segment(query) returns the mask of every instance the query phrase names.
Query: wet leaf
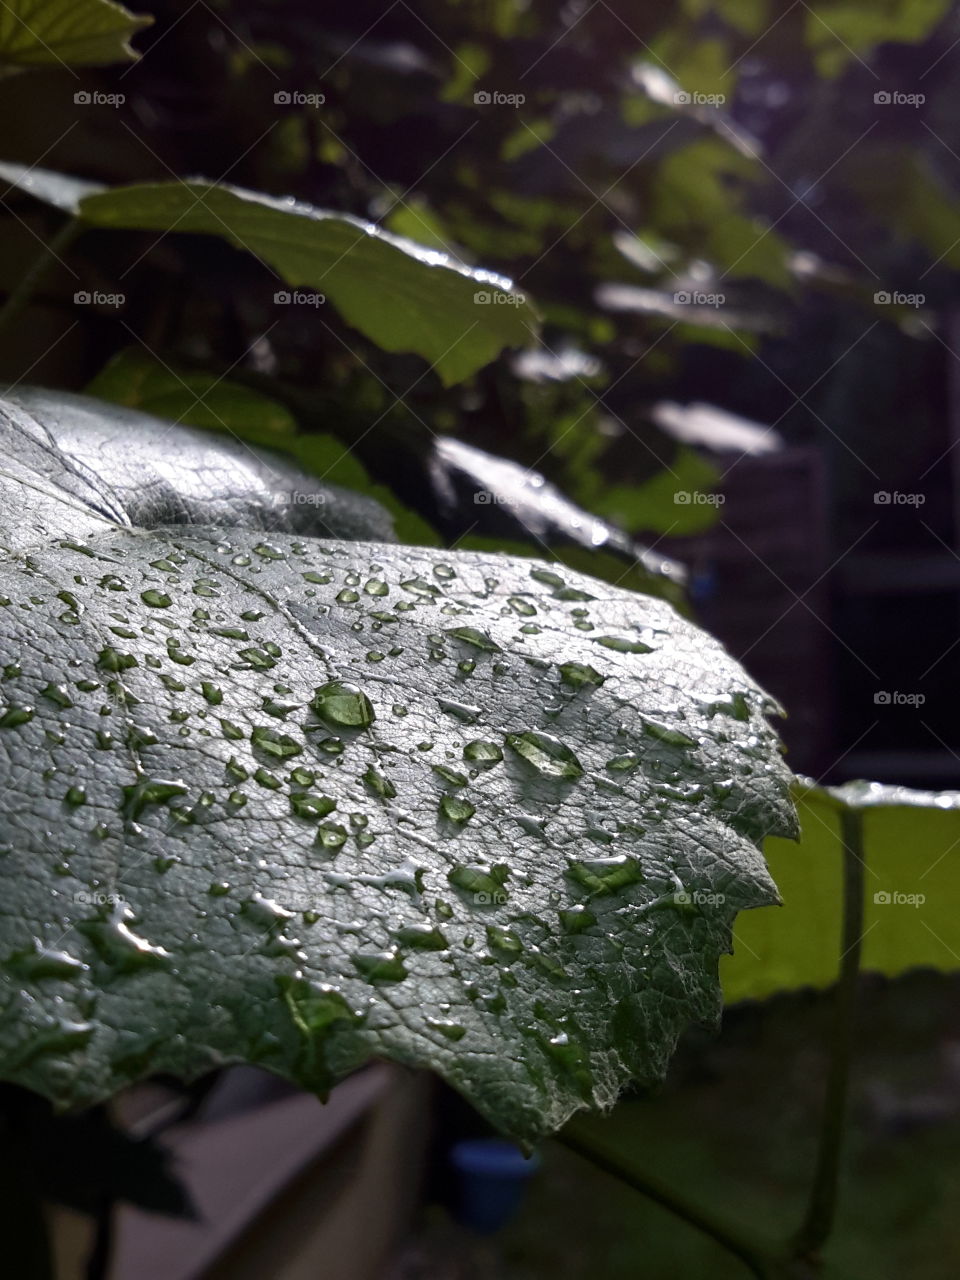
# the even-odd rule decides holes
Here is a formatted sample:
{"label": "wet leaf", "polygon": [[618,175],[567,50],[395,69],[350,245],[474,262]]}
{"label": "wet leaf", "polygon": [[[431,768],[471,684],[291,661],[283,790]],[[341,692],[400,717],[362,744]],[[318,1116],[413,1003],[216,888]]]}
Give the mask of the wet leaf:
{"label": "wet leaf", "polygon": [[[0,1074],[69,1106],[84,1106],[153,1071],[191,1076],[231,1060],[257,1063],[319,1091],[372,1056],[436,1069],[506,1133],[533,1141],[582,1108],[609,1105],[631,1078],[649,1085],[661,1077],[681,1029],[719,1013],[717,966],[738,911],[774,899],[758,841],[792,826],[787,773],[765,715],[771,703],[719,646],[661,601],[524,559],[321,539],[264,528],[237,475],[242,450],[218,471],[219,449],[184,431],[164,436],[168,466],[132,466],[161,425],[112,408],[99,425],[93,402],[35,392],[5,401],[0,429],[4,451],[0,631],[11,665],[2,685],[0,851],[6,890],[0,909]],[[607,767],[628,752],[639,758],[629,771]],[[161,609],[144,598],[157,590],[172,602]]]}

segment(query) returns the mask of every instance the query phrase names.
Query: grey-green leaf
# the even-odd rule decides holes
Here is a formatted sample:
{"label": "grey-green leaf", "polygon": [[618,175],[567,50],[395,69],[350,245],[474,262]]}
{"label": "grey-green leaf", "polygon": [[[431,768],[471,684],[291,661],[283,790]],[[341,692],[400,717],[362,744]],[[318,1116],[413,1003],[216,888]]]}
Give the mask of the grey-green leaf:
{"label": "grey-green leaf", "polygon": [[[573,606],[548,569],[518,558],[323,540],[277,531],[196,525],[198,488],[213,503],[209,445],[171,434],[166,486],[186,488],[181,522],[168,502],[161,527],[134,526],[122,477],[142,423],[126,437],[77,425],[92,403],[19,396],[4,406],[0,523],[0,641],[8,658],[0,726],[0,856],[6,889],[0,907],[0,1075],[72,1106],[88,1104],[153,1071],[190,1076],[228,1061],[255,1062],[319,1091],[372,1056],[438,1070],[503,1131],[529,1141],[558,1127],[578,1108],[610,1105],[629,1080],[658,1081],[683,1027],[718,1015],[717,967],[738,910],[775,899],[757,842],[794,829],[787,774],[765,715],[771,704],[723,650],[664,603],[569,572]],[[649,653],[598,646],[572,622],[586,611],[599,634],[642,640]],[[518,595],[535,602],[541,626],[532,633],[507,600]],[[461,633],[489,637],[464,676]],[[571,687],[561,674],[573,662],[603,678]],[[441,708],[467,696],[477,711],[469,724]],[[639,758],[630,772],[610,772],[607,762],[630,752]],[[362,591],[368,580],[388,585],[385,597]],[[172,601],[161,609],[143,598],[155,590]]]}
{"label": "grey-green leaf", "polygon": [[0,448],[15,476],[47,475],[48,484],[31,496],[36,521],[24,525],[14,520],[8,535],[15,545],[29,545],[41,534],[103,528],[103,518],[135,526],[202,524],[355,539],[394,540],[391,517],[376,501],[311,477],[285,459],[239,440],[220,438],[143,413],[84,396],[20,386],[0,400]]}

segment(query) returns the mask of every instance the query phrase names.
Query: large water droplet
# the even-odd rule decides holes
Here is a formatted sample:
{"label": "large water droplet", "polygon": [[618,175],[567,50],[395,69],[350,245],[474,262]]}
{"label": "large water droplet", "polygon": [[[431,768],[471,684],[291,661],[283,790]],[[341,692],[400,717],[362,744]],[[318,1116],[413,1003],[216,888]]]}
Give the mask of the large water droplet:
{"label": "large water droplet", "polygon": [[251,732],[251,743],[256,750],[274,759],[286,759],[298,754],[303,750],[302,743],[291,737],[264,726],[255,726]]}
{"label": "large water droplet", "polygon": [[506,735],[506,742],[509,747],[542,775],[560,779],[577,780],[583,775],[583,767],[571,749],[558,739],[550,735],[532,731]]}
{"label": "large water droplet", "polygon": [[397,791],[393,783],[380,772],[372,764],[368,766],[363,776],[363,781],[374,794],[383,799],[395,798]]}
{"label": "large water droplet", "polygon": [[587,687],[600,687],[604,682],[605,678],[590,665],[576,662],[570,662],[558,665],[563,683],[577,690]]}
{"label": "large water droplet", "polygon": [[51,682],[41,691],[41,695],[59,707],[65,709],[73,707],[74,704],[65,685],[61,684],[55,684]]}
{"label": "large water droplet", "polygon": [[644,878],[637,858],[621,855],[615,857],[572,862],[568,866],[566,875],[594,895],[600,895],[613,893],[620,889],[642,882]]}
{"label": "large water droplet", "polygon": [[141,600],[150,607],[163,608],[171,607],[172,601],[170,596],[163,592],[153,588],[145,590],[141,594]]}
{"label": "large water droplet", "polygon": [[400,928],[396,933],[397,940],[403,945],[416,949],[440,951],[448,949],[449,943],[446,937],[438,928],[428,925],[413,925]]}
{"label": "large water droplet", "polygon": [[559,917],[562,929],[568,934],[579,934],[597,923],[597,917],[583,905],[580,904],[572,908],[558,911]]}
{"label": "large water droplet", "polygon": [[644,654],[654,652],[650,646],[636,639],[606,635],[595,638],[595,642],[607,648],[621,653]]}
{"label": "large water droplet", "polygon": [[337,802],[332,798],[311,793],[295,793],[290,796],[290,803],[292,812],[299,817],[309,820],[317,820],[329,814],[336,808]]}
{"label": "large water droplet", "polygon": [[476,807],[460,796],[445,794],[440,798],[439,806],[441,814],[450,821],[458,825],[462,825],[469,821],[476,811]]}
{"label": "large water droplet", "polygon": [[473,724],[478,720],[481,714],[481,708],[475,705],[465,704],[445,699],[439,697],[438,704],[443,712],[466,724]]}
{"label": "large water droplet", "polygon": [[429,1018],[425,1018],[425,1024],[452,1042],[457,1042],[461,1040],[466,1033],[466,1029],[462,1025],[446,1020],[437,1020]]}
{"label": "large water droplet", "polygon": [[27,980],[56,979],[69,979],[74,978],[89,966],[64,951],[42,946],[36,939],[33,949],[13,953],[7,959],[6,966],[12,973]]}
{"label": "large water droplet", "polygon": [[34,716],[34,708],[27,706],[8,706],[0,715],[0,728],[14,728],[19,727],[31,721]]}
{"label": "large water droplet", "polygon": [[96,921],[82,921],[77,924],[77,929],[89,938],[99,955],[118,973],[131,973],[145,968],[161,966],[169,961],[169,954],[164,948],[154,945],[134,932],[129,925],[134,919],[134,913],[125,903],[116,905],[108,919]]}
{"label": "large water droplet", "polygon": [[645,733],[669,745],[688,747],[696,746],[696,740],[679,730],[650,719],[645,718],[643,722],[643,729]]}
{"label": "large water droplet", "polygon": [[188,787],[180,780],[164,780],[141,777],[134,783],[122,787],[124,815],[128,818],[136,821],[147,806],[164,804],[173,797],[187,794]]}
{"label": "large water droplet", "polygon": [[475,740],[466,744],[463,750],[464,759],[479,768],[490,768],[503,760],[503,751],[497,744],[482,740]]}
{"label": "large water droplet", "polygon": [[507,868],[500,864],[489,866],[476,865],[458,865],[449,872],[447,878],[452,885],[472,897],[475,904],[483,906],[501,905],[507,901],[508,895],[504,885],[508,875]]}
{"label": "large water droplet", "polygon": [[137,660],[133,655],[120,652],[111,646],[106,646],[98,654],[97,666],[105,670],[118,673],[138,665]]}
{"label": "large water droplet", "polygon": [[319,826],[315,840],[315,845],[329,853],[334,853],[342,847],[348,838],[348,831],[342,826],[337,824],[330,823]]}
{"label": "large water droplet", "polygon": [[523,945],[519,937],[512,930],[488,924],[486,931],[487,941],[492,950],[498,953],[501,958],[511,962],[517,958],[523,950]]}
{"label": "large water droplet", "polygon": [[334,680],[316,689],[312,701],[312,705],[316,713],[324,722],[332,727],[364,728],[373,723],[375,716],[373,707],[366,695],[355,685],[345,682]]}
{"label": "large water droplet", "polygon": [[470,626],[462,626],[454,628],[450,628],[445,631],[447,635],[470,645],[484,652],[500,652],[500,646],[486,633]]}
{"label": "large water droplet", "polygon": [[407,975],[407,970],[399,954],[395,952],[383,952],[379,953],[355,953],[352,958],[353,962],[362,976],[372,983],[393,983],[402,981]]}

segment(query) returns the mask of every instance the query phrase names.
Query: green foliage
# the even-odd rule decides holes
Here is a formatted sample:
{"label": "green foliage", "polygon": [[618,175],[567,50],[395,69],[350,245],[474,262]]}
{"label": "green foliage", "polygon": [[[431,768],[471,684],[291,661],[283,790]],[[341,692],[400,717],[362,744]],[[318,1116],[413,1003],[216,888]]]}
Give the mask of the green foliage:
{"label": "green foliage", "polygon": [[0,8],[0,69],[7,71],[48,66],[93,66],[136,59],[138,55],[129,43],[130,37],[154,21],[149,15],[133,15],[111,0],[6,0]]}
{"label": "green foliage", "polygon": [[885,0],[872,4],[864,0],[817,0],[812,5],[805,5],[805,38],[815,56],[817,69],[825,76],[837,75],[853,60],[886,42],[912,43],[922,41],[950,9],[950,0]]}
{"label": "green foliage", "polygon": [[296,421],[288,409],[262,393],[224,378],[217,378],[207,372],[167,366],[140,350],[128,348],[117,353],[86,389],[90,395],[118,404],[125,405],[168,420],[211,430],[223,430],[262,446],[282,448],[296,432]]}
{"label": "green foliage", "polygon": [[928,792],[856,782],[839,788],[798,787],[801,845],[769,839],[764,851],[785,906],[752,913],[736,923],[734,956],[723,960],[720,971],[727,1001],[762,997],[807,986],[822,988],[836,981],[838,975],[843,904],[841,810],[856,812],[862,824],[865,867],[863,969],[892,977],[923,966],[947,973],[960,968],[956,945],[956,884],[960,863],[960,793]]}
{"label": "green foliage", "polygon": [[[718,957],[737,942],[723,982],[731,1001],[835,981],[841,944],[841,833],[860,832],[867,862],[864,967],[891,976],[920,965],[950,970],[957,798],[859,787],[802,792],[803,844],[766,843],[786,905],[778,908],[759,842],[792,833],[786,770],[764,717],[773,705],[725,653],[663,602],[627,590],[678,595],[683,572],[631,535],[697,533],[715,512],[681,495],[713,486],[716,469],[657,428],[656,401],[692,398],[700,360],[728,372],[752,354],[784,388],[838,381],[799,377],[814,343],[794,341],[789,379],[767,338],[795,338],[829,293],[840,352],[859,346],[874,285],[924,263],[931,290],[949,290],[959,236],[940,134],[871,119],[861,60],[882,44],[930,42],[930,77],[953,46],[944,0],[825,1],[778,9],[764,0],[687,0],[678,7],[423,0],[413,40],[395,12],[360,3],[268,8],[237,0],[226,40],[219,12],[195,5],[159,34],[170,43],[128,82],[142,137],[118,118],[74,119],[59,138],[62,165],[109,184],[0,164],[5,181],[52,207],[50,254],[14,283],[1,317],[9,335],[52,258],[71,257],[43,305],[70,306],[64,277],[123,282],[134,303],[120,322],[74,325],[90,341],[83,376],[114,406],[38,391],[11,391],[0,409],[4,454],[0,628],[16,658],[3,667],[0,754],[10,807],[1,850],[11,887],[0,921],[6,1000],[0,1027],[3,1075],[67,1104],[87,1104],[154,1070],[189,1076],[229,1060],[259,1063],[317,1090],[377,1055],[440,1071],[504,1132],[532,1142],[580,1110],[610,1105],[627,1082],[656,1083],[683,1027],[718,1013]],[[103,0],[12,0],[0,14],[0,70],[125,60],[142,20]],[[790,1251],[746,1248],[733,1228],[697,1223],[761,1275],[805,1275],[826,1235],[843,1111],[845,1037],[838,1035],[809,1225]],[[179,109],[177,89],[202,82],[217,110]],[[237,187],[192,177],[225,155]],[[438,541],[422,510],[458,550],[423,550],[391,543]],[[8,116],[34,119],[7,79]],[[840,996],[852,1008],[857,966],[845,965]],[[545,550],[588,572],[524,557]],[[823,168],[825,134],[840,158]]]}
{"label": "green foliage", "polygon": [[691,502],[691,493],[708,493],[717,485],[718,469],[700,454],[687,447],[680,447],[665,469],[657,473],[643,485],[634,487],[611,485],[598,492],[591,506],[614,523],[633,532],[655,532],[676,537],[700,532],[710,527],[717,518],[718,504]]}
{"label": "green foliage", "polygon": [[512,294],[509,280],[454,263],[448,256],[422,247],[353,217],[224,185],[182,181],[97,190],[73,178],[5,165],[5,175],[12,181],[22,177],[25,191],[73,213],[85,226],[215,235],[252,254],[274,273],[280,285],[308,286],[318,292],[276,291],[274,305],[321,307],[328,295],[345,319],[386,351],[413,351],[429,360],[446,386],[463,379],[494,358],[505,346],[523,344],[535,336],[536,317],[522,294]]}
{"label": "green foliage", "polygon": [[[96,404],[38,395],[5,404],[5,542],[17,549],[0,569],[0,624],[11,636],[28,610],[32,642],[6,674],[0,732],[8,755],[7,792],[25,818],[5,857],[10,896],[1,945],[17,994],[3,1014],[3,1075],[72,1105],[89,1103],[152,1070],[192,1075],[225,1060],[256,1061],[319,1091],[371,1055],[438,1069],[503,1130],[530,1140],[558,1126],[579,1107],[611,1104],[628,1079],[657,1080],[684,1024],[717,1016],[716,964],[738,910],[770,901],[773,891],[756,844],[770,830],[789,833],[793,818],[764,696],[720,647],[663,603],[527,561],[198,526],[195,504],[243,501],[235,467],[217,493],[217,451],[177,436],[168,442],[183,503],[182,528],[127,529],[101,515],[123,499],[124,478],[164,424],[139,419],[112,445],[83,420]],[[71,459],[38,448],[22,413],[100,466],[79,491]]]}
{"label": "green foliage", "polygon": [[93,226],[204,233],[220,236],[257,257],[289,285],[314,287],[330,297],[348,322],[388,352],[413,351],[429,360],[446,386],[461,380],[494,358],[505,346],[527,343],[535,334],[535,315],[522,295],[512,293],[509,280],[453,263],[449,257],[394,236],[356,218],[231,187],[179,182],[116,189],[86,198],[80,204],[80,217]]}

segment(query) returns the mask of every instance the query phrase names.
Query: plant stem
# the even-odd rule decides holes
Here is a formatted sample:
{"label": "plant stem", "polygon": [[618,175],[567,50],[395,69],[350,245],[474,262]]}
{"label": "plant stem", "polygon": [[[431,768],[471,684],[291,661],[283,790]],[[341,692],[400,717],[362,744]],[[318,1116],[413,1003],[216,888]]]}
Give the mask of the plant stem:
{"label": "plant stem", "polygon": [[846,807],[842,812],[841,827],[843,846],[843,931],[839,981],[835,993],[833,1038],[822,1116],[817,1163],[805,1217],[793,1243],[795,1256],[809,1258],[819,1250],[828,1238],[834,1224],[847,1106],[850,1066],[853,1052],[855,1015],[863,932],[864,900],[864,852],[861,811]]}
{"label": "plant stem", "polygon": [[8,328],[29,302],[42,279],[51,266],[70,245],[83,228],[78,218],[70,217],[56,232],[17,282],[0,311],[0,331]]}
{"label": "plant stem", "polygon": [[738,1257],[759,1280],[770,1280],[780,1273],[779,1260],[774,1251],[700,1205],[694,1204],[655,1177],[638,1170],[621,1158],[619,1154],[593,1141],[584,1123],[574,1118],[558,1136],[558,1140],[592,1164],[641,1193],[706,1235]]}

